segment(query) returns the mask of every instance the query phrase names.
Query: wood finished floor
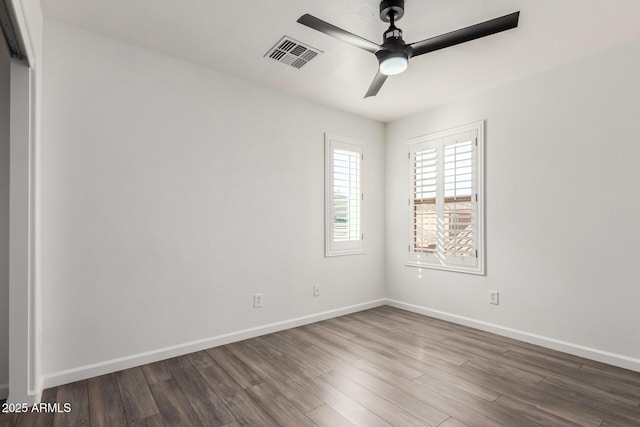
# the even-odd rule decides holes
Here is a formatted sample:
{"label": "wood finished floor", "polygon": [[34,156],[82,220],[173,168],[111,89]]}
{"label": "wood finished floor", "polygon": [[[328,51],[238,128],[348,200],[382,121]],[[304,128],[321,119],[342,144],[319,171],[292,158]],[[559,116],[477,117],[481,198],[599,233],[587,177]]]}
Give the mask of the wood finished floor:
{"label": "wood finished floor", "polygon": [[444,427],[505,425],[518,427],[532,425],[561,426],[640,426],[640,373],[633,372],[385,306],[168,360],[46,390],[43,395],[43,402],[72,403],[72,413],[65,414],[0,415],[0,427],[23,426],[261,426],[440,426]]}

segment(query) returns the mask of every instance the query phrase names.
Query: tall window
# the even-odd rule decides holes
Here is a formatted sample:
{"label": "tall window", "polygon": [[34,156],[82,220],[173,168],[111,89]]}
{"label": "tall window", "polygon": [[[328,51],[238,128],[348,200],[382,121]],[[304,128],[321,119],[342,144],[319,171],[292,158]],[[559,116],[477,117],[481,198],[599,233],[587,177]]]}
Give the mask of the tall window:
{"label": "tall window", "polygon": [[484,274],[483,215],[482,203],[484,122],[473,124],[418,138],[409,142],[409,183],[408,217],[409,227],[408,260],[406,265],[479,274]]}
{"label": "tall window", "polygon": [[325,138],[326,150],[326,193],[325,197],[326,217],[325,233],[326,237],[326,256],[355,254],[364,252],[362,221],[362,203],[363,199],[362,184],[363,144],[358,141],[326,134]]}

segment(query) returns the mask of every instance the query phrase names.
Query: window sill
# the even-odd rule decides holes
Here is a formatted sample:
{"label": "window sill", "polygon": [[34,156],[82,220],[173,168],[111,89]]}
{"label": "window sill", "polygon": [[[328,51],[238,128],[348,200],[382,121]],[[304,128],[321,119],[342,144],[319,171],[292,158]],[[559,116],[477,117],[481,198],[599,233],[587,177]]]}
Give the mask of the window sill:
{"label": "window sill", "polygon": [[417,261],[407,261],[404,266],[411,267],[429,269],[471,274],[484,276],[485,274],[484,268],[481,268],[473,266],[458,266],[444,265],[428,263]]}
{"label": "window sill", "polygon": [[352,255],[365,254],[367,250],[361,249],[355,249],[353,250],[333,251],[325,253],[325,257],[334,257],[339,256]]}

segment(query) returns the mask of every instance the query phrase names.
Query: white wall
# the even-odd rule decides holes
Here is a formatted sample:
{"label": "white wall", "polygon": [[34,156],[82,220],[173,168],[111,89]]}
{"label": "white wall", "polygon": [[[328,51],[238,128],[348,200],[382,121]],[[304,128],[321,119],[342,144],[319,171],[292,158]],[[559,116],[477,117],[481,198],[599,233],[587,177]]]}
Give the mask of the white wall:
{"label": "white wall", "polygon": [[6,398],[8,393],[8,384],[9,320],[9,171],[10,141],[9,137],[10,85],[10,59],[5,40],[0,35],[0,399]]}
{"label": "white wall", "polygon": [[[50,21],[45,21],[42,132],[42,206],[43,372],[46,386],[91,374],[118,366],[118,359],[160,350],[268,324],[378,300],[384,293],[383,231],[384,189],[384,125],[319,106],[231,77]],[[366,144],[366,208],[367,255],[329,258],[323,257],[324,131],[363,140]],[[252,293],[264,293],[264,308],[254,310]],[[312,297],[312,284],[321,283],[321,297]]]}
{"label": "white wall", "polygon": [[[386,290],[388,298],[414,305],[413,309],[601,359],[640,370],[640,340],[636,339],[640,322],[638,274],[640,200],[637,196],[640,179],[640,148],[637,123],[640,116],[640,41],[444,106],[391,123],[386,128]],[[419,279],[417,269],[404,266],[407,243],[405,233],[406,195],[405,191],[406,139],[476,121],[486,118],[486,209],[487,275],[483,277],[424,269]],[[500,291],[501,304],[497,306],[488,305],[488,292],[491,288]]]}

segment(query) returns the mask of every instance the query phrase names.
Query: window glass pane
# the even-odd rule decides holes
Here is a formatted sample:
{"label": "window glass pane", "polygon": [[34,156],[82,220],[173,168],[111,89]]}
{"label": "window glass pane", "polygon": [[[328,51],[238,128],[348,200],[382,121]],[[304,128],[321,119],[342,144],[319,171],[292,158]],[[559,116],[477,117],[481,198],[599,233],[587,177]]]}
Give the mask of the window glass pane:
{"label": "window glass pane", "polygon": [[444,146],[444,197],[459,197],[470,196],[473,192],[473,180],[471,172],[473,163],[473,146],[472,141],[467,141],[463,142]]}
{"label": "window glass pane", "polygon": [[442,235],[443,235],[443,249],[445,256],[466,257],[475,256],[475,251],[473,245],[474,232],[473,225],[473,207],[470,200],[459,202],[446,202],[444,208],[444,215]]}
{"label": "window glass pane", "polygon": [[413,242],[415,252],[434,252],[436,248],[437,228],[437,220],[435,198],[431,201],[414,204],[414,238]]}

